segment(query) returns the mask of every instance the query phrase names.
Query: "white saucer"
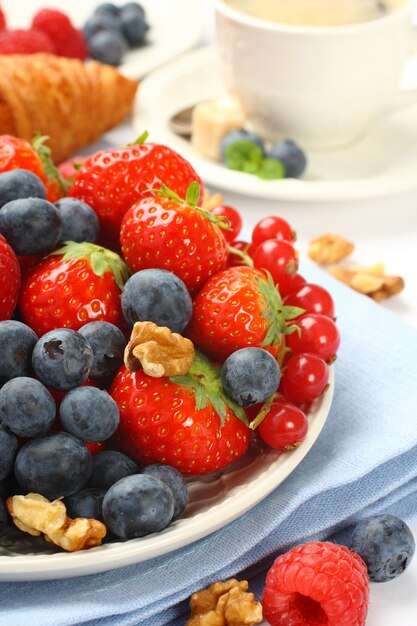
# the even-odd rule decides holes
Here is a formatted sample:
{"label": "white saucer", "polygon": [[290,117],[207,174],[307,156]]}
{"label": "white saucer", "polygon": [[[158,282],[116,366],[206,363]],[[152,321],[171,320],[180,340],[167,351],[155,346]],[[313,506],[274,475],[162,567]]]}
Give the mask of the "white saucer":
{"label": "white saucer", "polygon": [[[205,31],[205,11],[202,3],[195,0],[157,0],[140,0],[140,4],[144,7],[150,27],[148,36],[149,44],[130,51],[124,56],[123,63],[118,69],[132,78],[141,78],[164,63],[196,46],[201,40]],[[46,7],[61,10],[67,14],[75,25],[80,28],[91,15],[95,7],[100,4],[100,0],[75,0],[70,3],[66,0],[26,0],[22,2],[14,0],[2,0],[1,5],[6,16],[7,24],[12,28],[28,28],[36,12]],[[124,0],[114,0],[115,4],[125,4]]]}
{"label": "white saucer", "polygon": [[146,128],[150,133],[150,140],[163,142],[175,149],[190,161],[204,181],[212,187],[240,193],[261,198],[274,198],[279,200],[304,202],[349,200],[382,196],[417,188],[417,105],[411,106],[381,119],[362,140],[349,147],[335,151],[308,154],[309,164],[302,180],[289,179],[265,181],[249,174],[229,170],[220,163],[211,160],[195,150],[188,141],[175,135],[169,128],[168,121],[173,114],[197,102],[215,98],[224,93],[224,88],[217,68],[214,47],[205,47],[190,52],[159,69],[144,80],[139,91],[133,124],[137,135]]}

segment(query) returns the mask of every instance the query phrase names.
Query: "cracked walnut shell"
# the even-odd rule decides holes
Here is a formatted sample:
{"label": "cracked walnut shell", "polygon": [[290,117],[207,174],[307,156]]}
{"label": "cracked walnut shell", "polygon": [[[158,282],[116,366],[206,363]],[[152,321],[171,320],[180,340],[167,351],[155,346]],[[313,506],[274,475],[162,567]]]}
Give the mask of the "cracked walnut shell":
{"label": "cracked walnut shell", "polygon": [[135,322],[130,340],[125,349],[124,360],[127,370],[136,371],[142,368],[147,375],[155,377],[185,375],[194,361],[195,352],[193,342],[177,333],[173,333],[166,327],[160,327],[152,322]]}
{"label": "cracked walnut shell", "polygon": [[248,592],[248,582],[230,579],[224,582],[216,582],[209,587],[195,593],[191,596],[190,603],[191,614],[185,626],[250,626],[262,622],[262,605],[254,600],[254,594]]}
{"label": "cracked walnut shell", "polygon": [[24,496],[18,495],[7,498],[6,507],[13,520],[14,524],[21,530],[34,536],[44,535],[46,540],[68,551],[76,551],[101,545],[107,531],[106,526],[98,520],[82,518],[69,519],[66,514],[66,508],[63,502],[58,499],[51,502],[41,495],[34,493],[30,493]]}
{"label": "cracked walnut shell", "polygon": [[319,264],[324,264],[337,263],[351,254],[354,249],[354,245],[337,234],[329,233],[331,234],[325,234],[312,240],[309,245],[308,252],[308,256],[314,261]]}
{"label": "cracked walnut shell", "polygon": [[370,297],[378,302],[384,299],[399,293],[404,289],[405,284],[403,278],[399,276],[389,276],[384,273],[384,267],[382,263],[377,265],[368,267],[364,266],[353,265],[346,268],[337,265],[329,267],[328,271],[332,276],[359,292]]}

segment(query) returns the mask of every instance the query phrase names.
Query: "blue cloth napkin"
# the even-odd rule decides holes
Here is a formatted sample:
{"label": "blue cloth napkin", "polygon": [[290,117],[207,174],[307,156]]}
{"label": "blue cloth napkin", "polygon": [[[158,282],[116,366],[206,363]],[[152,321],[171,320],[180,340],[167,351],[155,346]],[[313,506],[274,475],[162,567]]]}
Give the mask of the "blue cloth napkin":
{"label": "blue cloth napkin", "polygon": [[218,532],[171,554],[136,565],[92,576],[54,581],[0,584],[0,626],[29,623],[33,626],[71,626],[83,624],[90,626],[161,626],[165,624],[181,626],[185,623],[186,601],[192,592],[216,580],[242,574],[255,576],[267,567],[278,552],[306,539],[327,537],[342,530],[361,517],[374,512],[387,511],[409,518],[417,513],[417,371],[413,363],[417,353],[417,331],[369,299],[350,290],[313,266],[305,266],[301,272],[312,282],[317,282],[328,288],[334,296],[342,342],[336,363],[336,386],[333,405],[325,427],[309,454],[285,482],[253,509]]}

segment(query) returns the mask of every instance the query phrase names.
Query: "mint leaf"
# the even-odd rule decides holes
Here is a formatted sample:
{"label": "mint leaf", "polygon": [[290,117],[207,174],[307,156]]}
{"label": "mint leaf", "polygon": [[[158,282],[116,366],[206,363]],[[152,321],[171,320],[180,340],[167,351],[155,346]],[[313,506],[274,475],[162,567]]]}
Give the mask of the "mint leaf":
{"label": "mint leaf", "polygon": [[228,168],[239,171],[250,173],[256,173],[261,166],[263,159],[262,149],[255,143],[246,139],[239,139],[227,145],[225,152],[225,163]]}
{"label": "mint leaf", "polygon": [[285,168],[282,162],[276,159],[267,158],[262,161],[259,169],[255,172],[258,177],[264,180],[274,180],[281,179],[285,177]]}

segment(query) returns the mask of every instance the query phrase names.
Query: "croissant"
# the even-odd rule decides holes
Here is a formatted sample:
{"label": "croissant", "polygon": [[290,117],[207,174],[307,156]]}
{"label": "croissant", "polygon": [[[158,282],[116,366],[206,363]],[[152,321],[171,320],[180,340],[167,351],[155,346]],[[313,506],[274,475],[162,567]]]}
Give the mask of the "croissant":
{"label": "croissant", "polygon": [[101,134],[117,125],[131,112],[137,88],[138,82],[123,76],[116,68],[93,61],[84,63],[78,60],[40,53],[29,55],[0,55],[0,134],[8,134],[22,137],[29,140],[38,132],[49,137],[48,143],[52,151],[52,158],[58,164],[83,147],[97,140]]}

